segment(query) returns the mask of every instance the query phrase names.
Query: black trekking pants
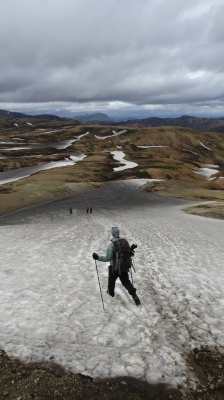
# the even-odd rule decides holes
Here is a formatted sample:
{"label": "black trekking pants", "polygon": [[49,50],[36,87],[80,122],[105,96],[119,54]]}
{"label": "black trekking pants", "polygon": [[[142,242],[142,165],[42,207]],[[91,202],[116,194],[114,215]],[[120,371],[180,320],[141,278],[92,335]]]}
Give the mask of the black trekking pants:
{"label": "black trekking pants", "polygon": [[117,278],[119,277],[120,280],[123,286],[124,286],[131,296],[135,296],[136,292],[136,290],[129,279],[128,271],[122,271],[120,275],[118,271],[113,271],[113,267],[110,265],[108,268],[109,275],[108,276],[108,291],[110,296],[114,297],[114,293],[115,285]]}

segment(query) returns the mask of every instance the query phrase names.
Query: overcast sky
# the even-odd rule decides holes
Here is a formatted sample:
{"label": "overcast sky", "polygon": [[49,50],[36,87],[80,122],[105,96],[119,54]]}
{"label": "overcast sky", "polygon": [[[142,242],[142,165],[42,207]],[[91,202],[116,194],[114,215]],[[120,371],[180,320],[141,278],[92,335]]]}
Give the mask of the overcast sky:
{"label": "overcast sky", "polygon": [[224,116],[224,0],[55,0],[1,0],[0,9],[0,36],[1,52],[0,75],[0,108],[14,111],[38,113],[44,111],[57,113],[61,111],[76,113],[100,111],[112,116],[118,111],[134,112],[144,112],[150,116],[157,115],[163,116],[189,114],[187,115]]}

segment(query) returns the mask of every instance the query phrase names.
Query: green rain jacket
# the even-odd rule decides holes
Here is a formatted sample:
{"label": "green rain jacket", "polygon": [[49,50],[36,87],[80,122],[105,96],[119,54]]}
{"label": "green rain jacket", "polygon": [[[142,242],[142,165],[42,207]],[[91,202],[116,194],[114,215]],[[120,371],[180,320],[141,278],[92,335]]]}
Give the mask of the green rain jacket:
{"label": "green rain jacket", "polygon": [[120,237],[117,238],[113,237],[112,238],[109,243],[107,248],[106,255],[104,256],[99,256],[98,260],[104,262],[110,262],[110,266],[111,264],[114,268],[116,266],[115,263],[116,254],[115,249],[113,243],[114,242],[120,239]]}

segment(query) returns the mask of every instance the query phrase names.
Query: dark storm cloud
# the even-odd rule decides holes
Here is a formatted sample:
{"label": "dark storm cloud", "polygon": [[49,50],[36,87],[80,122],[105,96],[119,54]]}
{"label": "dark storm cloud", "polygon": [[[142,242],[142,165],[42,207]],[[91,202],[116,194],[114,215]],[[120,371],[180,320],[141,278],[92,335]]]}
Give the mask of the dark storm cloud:
{"label": "dark storm cloud", "polygon": [[40,104],[47,108],[56,102],[58,107],[65,105],[75,106],[104,104],[105,108],[122,105],[152,107],[158,105],[168,105],[209,106],[210,110],[223,107],[224,97],[223,83],[224,79],[224,54],[223,49],[224,31],[222,18],[224,14],[224,4],[222,0],[157,0],[40,0],[9,0],[2,2],[0,9],[0,37],[1,53],[0,76],[0,105],[21,108],[24,103],[34,109]]}

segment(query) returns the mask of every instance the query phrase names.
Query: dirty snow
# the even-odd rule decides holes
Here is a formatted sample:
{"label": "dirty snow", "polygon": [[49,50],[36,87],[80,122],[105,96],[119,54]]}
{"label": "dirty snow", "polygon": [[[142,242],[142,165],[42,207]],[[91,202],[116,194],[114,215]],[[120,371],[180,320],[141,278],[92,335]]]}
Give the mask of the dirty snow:
{"label": "dirty snow", "polygon": [[0,184],[2,185],[11,182],[19,180],[32,175],[38,172],[50,169],[62,167],[69,166],[76,164],[76,162],[83,160],[86,156],[87,155],[80,153],[79,155],[78,153],[74,155],[70,155],[70,157],[60,161],[50,162],[42,165],[31,167],[18,168],[18,169],[8,171],[4,172],[0,172]]}
{"label": "dirty snow", "polygon": [[[0,273],[1,284],[0,295],[0,337],[1,347],[10,354],[27,361],[53,361],[62,365],[68,370],[98,378],[129,376],[152,382],[167,382],[173,384],[184,384],[188,380],[195,385],[186,367],[185,357],[192,348],[207,345],[224,346],[224,326],[223,299],[224,277],[223,261],[224,255],[223,241],[224,227],[223,221],[186,214],[181,209],[192,203],[140,191],[138,185],[145,182],[138,180],[112,183],[95,191],[25,209],[0,218],[0,230],[1,234],[0,251],[1,266]],[[138,245],[135,256],[136,273],[132,274],[142,305],[138,308],[121,284],[117,282],[115,299],[107,296],[107,263],[97,262],[105,309],[103,310],[92,251],[104,255],[110,237],[110,228],[119,225],[122,235]],[[93,214],[87,215],[85,210],[91,204],[93,208]],[[70,205],[73,209],[73,215],[68,214]]]}

